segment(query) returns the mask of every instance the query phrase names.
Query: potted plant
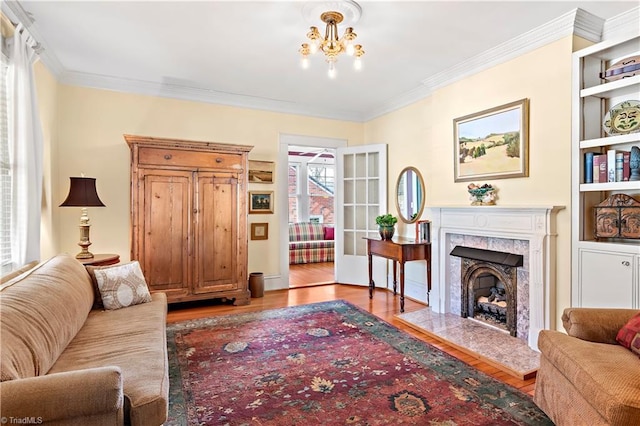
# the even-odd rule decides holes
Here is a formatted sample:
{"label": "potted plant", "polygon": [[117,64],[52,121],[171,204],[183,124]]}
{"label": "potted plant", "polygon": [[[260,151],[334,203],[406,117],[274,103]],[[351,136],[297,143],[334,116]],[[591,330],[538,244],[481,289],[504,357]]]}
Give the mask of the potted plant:
{"label": "potted plant", "polygon": [[383,240],[389,240],[393,237],[395,230],[395,225],[397,222],[397,218],[389,213],[382,215],[376,217],[376,223],[379,227],[379,232]]}

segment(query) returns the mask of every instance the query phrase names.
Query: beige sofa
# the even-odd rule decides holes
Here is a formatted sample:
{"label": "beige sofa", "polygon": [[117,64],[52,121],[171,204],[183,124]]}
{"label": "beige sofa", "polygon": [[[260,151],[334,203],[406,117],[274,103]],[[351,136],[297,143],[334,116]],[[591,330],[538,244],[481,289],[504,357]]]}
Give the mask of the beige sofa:
{"label": "beige sofa", "polygon": [[9,280],[3,279],[0,289],[0,415],[9,422],[24,420],[31,423],[63,425],[160,425],[167,419],[169,386],[166,341],[166,321],[167,303],[165,294],[153,294],[151,302],[109,311],[91,309],[94,302],[94,290],[90,276],[85,268],[70,255],[58,255]]}
{"label": "beige sofa", "polygon": [[537,374],[534,401],[551,419],[557,425],[590,425],[640,425],[640,360],[637,355],[616,342],[616,334],[638,310],[621,309],[567,308],[563,314],[563,324],[568,334],[546,330],[540,331],[538,344],[541,354],[541,364]]}

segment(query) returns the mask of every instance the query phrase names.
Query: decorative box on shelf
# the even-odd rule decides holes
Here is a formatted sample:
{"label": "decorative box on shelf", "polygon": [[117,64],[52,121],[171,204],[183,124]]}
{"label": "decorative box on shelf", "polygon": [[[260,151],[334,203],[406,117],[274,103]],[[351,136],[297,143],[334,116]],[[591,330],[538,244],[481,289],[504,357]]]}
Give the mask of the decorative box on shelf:
{"label": "decorative box on shelf", "polygon": [[640,239],[640,203],[632,197],[625,194],[614,194],[609,197],[594,207],[595,213],[595,238],[601,238]]}

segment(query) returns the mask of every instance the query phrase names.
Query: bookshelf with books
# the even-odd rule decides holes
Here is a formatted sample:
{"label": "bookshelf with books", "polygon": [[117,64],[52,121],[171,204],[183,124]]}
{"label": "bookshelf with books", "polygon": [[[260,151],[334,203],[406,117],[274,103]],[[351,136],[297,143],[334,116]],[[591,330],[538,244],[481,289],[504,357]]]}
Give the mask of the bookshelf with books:
{"label": "bookshelf with books", "polygon": [[[596,217],[596,207],[617,194],[623,194],[640,201],[640,180],[635,180],[631,152],[634,147],[640,147],[640,129],[630,116],[637,114],[635,120],[640,120],[640,72],[624,78],[601,78],[602,73],[610,70],[627,59],[640,54],[640,33],[632,37],[604,41],[573,53],[572,119],[572,306],[640,308],[640,239],[628,238],[598,238],[597,227],[602,226],[601,217]],[[630,130],[626,132],[613,124],[621,109],[630,117]],[[626,227],[639,227],[640,223],[636,219],[621,224]],[[616,226],[620,225],[615,219],[611,222]]]}

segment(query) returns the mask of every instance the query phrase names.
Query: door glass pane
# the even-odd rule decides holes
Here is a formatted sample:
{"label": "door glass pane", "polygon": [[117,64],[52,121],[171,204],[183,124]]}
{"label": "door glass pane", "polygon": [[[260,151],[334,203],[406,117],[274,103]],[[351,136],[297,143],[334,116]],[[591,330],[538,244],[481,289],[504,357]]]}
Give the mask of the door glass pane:
{"label": "door glass pane", "polygon": [[355,222],[354,217],[355,219],[355,211],[353,206],[345,206],[344,209],[344,229],[346,230],[350,230],[354,229]]}
{"label": "door glass pane", "polygon": [[359,154],[356,154],[356,158],[355,159],[356,163],[355,168],[355,173],[356,177],[363,177],[361,178],[367,177],[367,154],[363,153]]}
{"label": "door glass pane", "polygon": [[346,205],[355,203],[355,189],[354,181],[352,180],[345,180],[344,183],[344,204]]}
{"label": "door glass pane", "polygon": [[379,179],[370,179],[369,181],[368,192],[368,203],[372,204],[378,204],[379,202]]}
{"label": "door glass pane", "polygon": [[375,220],[376,218],[379,214],[379,206],[370,206],[372,205],[368,206],[368,210],[367,229],[371,230],[372,229],[377,229],[378,227]]}
{"label": "door glass pane", "polygon": [[364,239],[367,235],[367,233],[365,232],[357,232],[355,238],[356,236],[355,246],[356,244],[356,255],[361,256],[366,256],[367,254],[367,247],[366,240]]}
{"label": "door glass pane", "polygon": [[[364,230],[368,229],[367,224],[367,207],[365,206],[356,206],[356,229],[360,230]],[[375,219],[374,222],[375,224]]]}
{"label": "door glass pane", "polygon": [[369,153],[368,158],[369,171],[368,174],[369,177],[379,177],[380,175],[379,164],[379,154],[377,153]]}
{"label": "door glass pane", "polygon": [[343,243],[344,251],[344,255],[354,255],[355,253],[355,248],[354,241],[355,233],[351,231],[344,231],[343,235],[344,245]]}
{"label": "door glass pane", "polygon": [[347,178],[351,178],[355,177],[354,164],[354,155],[352,154],[347,154],[345,155],[344,156],[344,177]]}
{"label": "door glass pane", "polygon": [[356,203],[359,204],[366,204],[367,200],[367,193],[366,180],[365,180],[360,179],[355,182],[356,190]]}

